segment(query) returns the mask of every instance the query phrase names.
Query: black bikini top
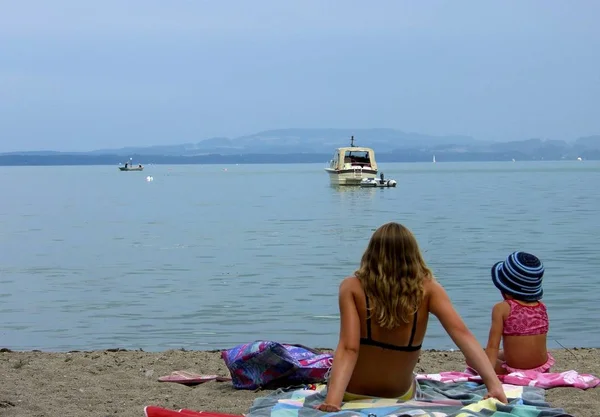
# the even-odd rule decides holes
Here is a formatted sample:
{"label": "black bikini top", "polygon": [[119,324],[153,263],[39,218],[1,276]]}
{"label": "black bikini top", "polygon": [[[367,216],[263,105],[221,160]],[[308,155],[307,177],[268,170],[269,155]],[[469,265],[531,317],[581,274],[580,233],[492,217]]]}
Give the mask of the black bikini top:
{"label": "black bikini top", "polygon": [[422,346],[422,344],[415,346],[412,345],[414,338],[416,330],[417,322],[417,313],[414,314],[414,318],[408,346],[398,346],[390,344],[377,341],[372,339],[371,323],[371,319],[369,316],[369,298],[365,295],[366,300],[367,316],[367,338],[360,338],[360,345],[366,345],[375,346],[390,350],[412,352],[420,350]]}

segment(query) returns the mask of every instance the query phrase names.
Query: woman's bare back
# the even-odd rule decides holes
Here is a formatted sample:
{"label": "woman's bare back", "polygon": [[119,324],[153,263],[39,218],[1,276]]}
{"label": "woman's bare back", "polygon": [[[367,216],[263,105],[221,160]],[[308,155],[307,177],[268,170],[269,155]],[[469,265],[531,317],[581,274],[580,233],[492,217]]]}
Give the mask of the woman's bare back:
{"label": "woman's bare back", "polygon": [[421,345],[425,335],[429,314],[428,310],[427,283],[426,279],[424,299],[417,313],[416,324],[414,315],[409,321],[394,329],[380,328],[372,318],[370,323],[371,331],[369,336],[367,314],[367,298],[359,280],[355,277],[348,277],[360,320],[361,336],[361,342],[357,361],[347,389],[349,393],[389,398],[399,397],[409,390],[414,380],[413,373],[419,358]]}

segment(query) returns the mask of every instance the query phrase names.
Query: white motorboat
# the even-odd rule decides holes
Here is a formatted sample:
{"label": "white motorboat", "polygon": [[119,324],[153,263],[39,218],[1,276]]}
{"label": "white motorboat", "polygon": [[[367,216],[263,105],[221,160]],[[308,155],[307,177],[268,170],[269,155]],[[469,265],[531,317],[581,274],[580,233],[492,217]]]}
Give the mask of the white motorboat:
{"label": "white motorboat", "polygon": [[360,185],[362,180],[376,177],[378,171],[374,149],[366,147],[359,147],[354,145],[354,138],[352,135],[350,147],[345,147],[337,148],[334,154],[333,159],[329,161],[329,165],[325,169],[330,178],[331,184],[336,185]]}

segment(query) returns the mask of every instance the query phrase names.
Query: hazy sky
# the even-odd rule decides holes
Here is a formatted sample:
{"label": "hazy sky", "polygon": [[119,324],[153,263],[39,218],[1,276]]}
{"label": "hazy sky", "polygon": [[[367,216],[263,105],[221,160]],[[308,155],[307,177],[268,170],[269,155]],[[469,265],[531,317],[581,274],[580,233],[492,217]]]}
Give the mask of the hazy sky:
{"label": "hazy sky", "polygon": [[236,136],[273,128],[300,127],[387,127],[432,134],[467,134],[481,139],[510,140],[534,137],[565,139],[600,133],[600,0],[541,1],[325,0],[95,0],[0,0],[0,151],[45,149],[82,150],[130,145],[182,143],[217,136]]}

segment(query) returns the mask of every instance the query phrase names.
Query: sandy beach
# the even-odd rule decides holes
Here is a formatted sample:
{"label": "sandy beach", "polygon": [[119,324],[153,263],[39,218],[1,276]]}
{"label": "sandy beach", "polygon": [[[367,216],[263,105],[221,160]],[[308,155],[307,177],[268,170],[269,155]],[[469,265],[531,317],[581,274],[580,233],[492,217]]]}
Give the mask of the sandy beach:
{"label": "sandy beach", "polygon": [[[194,351],[172,350],[161,352],[125,351],[113,350],[64,353],[28,352],[13,352],[3,350],[0,354],[0,415],[8,417],[25,416],[29,417],[74,416],[99,417],[113,416],[142,417],[145,405],[156,405],[173,409],[185,408],[233,413],[245,413],[256,397],[268,395],[269,391],[254,392],[233,389],[230,382],[209,382],[192,387],[174,383],[157,382],[159,377],[180,369],[205,374],[229,375],[218,351]],[[571,388],[560,388],[547,391],[547,399],[552,406],[563,408],[574,416],[587,417],[598,416],[600,412],[600,387],[584,391]],[[557,372],[572,369],[582,373],[600,374],[600,349],[595,349],[552,350],[558,364],[552,369]],[[461,352],[423,351],[417,371],[429,373],[464,369],[464,360]]]}

